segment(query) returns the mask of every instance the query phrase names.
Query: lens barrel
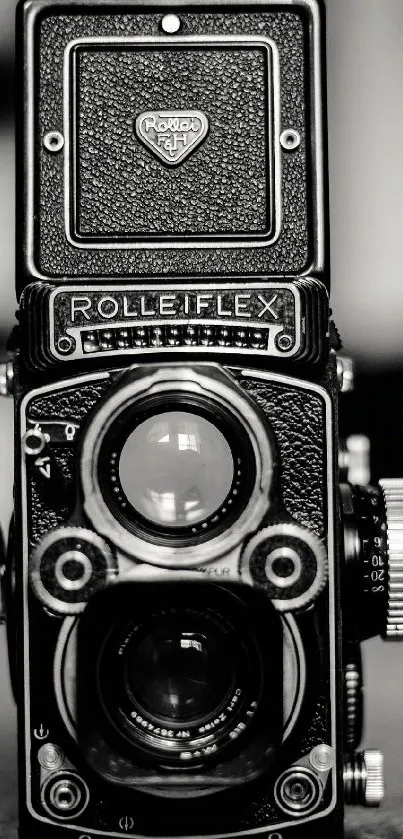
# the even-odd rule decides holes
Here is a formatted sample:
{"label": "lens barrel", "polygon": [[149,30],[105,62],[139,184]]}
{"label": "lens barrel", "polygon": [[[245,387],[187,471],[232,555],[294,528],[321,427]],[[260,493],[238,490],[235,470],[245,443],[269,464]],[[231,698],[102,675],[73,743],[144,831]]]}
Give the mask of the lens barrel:
{"label": "lens barrel", "polygon": [[157,610],[142,622],[132,621],[111,630],[99,658],[99,698],[106,715],[114,727],[127,742],[139,749],[151,760],[161,759],[181,766],[207,759],[230,745],[232,740],[250,728],[258,706],[262,687],[262,665],[256,641],[236,616],[223,609],[223,602],[220,611],[208,606],[202,610],[178,604]]}
{"label": "lens barrel", "polygon": [[260,752],[260,762],[280,744],[283,732],[283,631],[281,619],[273,607],[263,598],[256,609],[256,593],[242,587],[199,583],[154,583],[137,585],[125,583],[99,596],[97,612],[93,602],[84,613],[79,630],[78,697],[77,706],[84,715],[81,719],[81,737],[88,738],[88,721],[84,708],[91,708],[91,721],[119,753],[136,762],[185,770],[223,761],[226,755],[244,748]]}

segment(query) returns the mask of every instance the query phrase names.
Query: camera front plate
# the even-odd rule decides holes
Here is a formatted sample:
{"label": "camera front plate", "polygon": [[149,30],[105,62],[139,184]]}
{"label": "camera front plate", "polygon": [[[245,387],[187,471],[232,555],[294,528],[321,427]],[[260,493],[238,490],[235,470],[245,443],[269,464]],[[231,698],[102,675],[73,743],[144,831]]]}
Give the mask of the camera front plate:
{"label": "camera front plate", "polygon": [[[287,827],[314,823],[332,812],[336,804],[341,745],[337,737],[336,636],[334,548],[333,491],[333,425],[331,400],[324,388],[288,377],[237,368],[230,371],[237,382],[262,408],[276,438],[282,465],[282,494],[286,510],[297,522],[326,544],[329,572],[328,585],[320,597],[320,609],[313,609],[320,626],[323,661],[319,669],[311,671],[313,646],[306,635],[307,613],[294,613],[295,629],[291,634],[300,639],[308,667],[307,685],[316,680],[312,673],[321,673],[312,705],[297,700],[298,710],[284,745],[289,765],[307,762],[308,779],[312,767],[308,757],[315,746],[325,742],[333,751],[332,767],[320,778],[324,784],[324,801],[310,814],[300,817],[280,812],[273,793],[276,771],[265,788],[258,784],[261,803],[257,811],[250,811],[250,804],[241,805],[231,821],[227,811],[223,822],[215,808],[213,822],[203,821],[199,834],[219,837],[277,832]],[[66,695],[66,674],[63,669],[66,658],[72,662],[70,617],[55,618],[33,592],[29,580],[31,545],[38,544],[48,531],[65,524],[75,493],[71,473],[82,427],[89,410],[94,409],[109,387],[115,374],[111,373],[91,374],[40,388],[30,393],[21,404],[21,438],[33,427],[48,435],[47,449],[36,457],[24,453],[22,458],[23,576],[19,582],[23,594],[26,698],[24,727],[25,731],[26,791],[29,813],[44,825],[59,824],[40,802],[40,788],[48,790],[47,775],[38,759],[39,749],[48,741],[59,747],[66,756],[62,769],[81,778],[90,791],[89,804],[78,818],[63,822],[64,829],[85,833],[95,826],[100,804],[77,747],[68,711],[72,700],[59,699]],[[222,556],[191,572],[192,580],[226,582],[239,578],[239,562]],[[102,818],[108,826],[103,835],[120,836],[119,820],[126,805],[124,795],[120,801],[118,788],[114,784],[114,794]],[[129,579],[151,579],[159,570],[137,565],[123,556],[118,561],[120,574],[129,572]],[[144,824],[140,806],[127,835],[159,835],[160,825],[150,823],[150,810]],[[194,828],[176,824],[173,817],[171,835],[194,835]],[[310,418],[303,432],[305,443],[301,449],[301,410]],[[239,819],[249,819],[249,829],[239,829]],[[172,572],[185,581],[187,571]]]}

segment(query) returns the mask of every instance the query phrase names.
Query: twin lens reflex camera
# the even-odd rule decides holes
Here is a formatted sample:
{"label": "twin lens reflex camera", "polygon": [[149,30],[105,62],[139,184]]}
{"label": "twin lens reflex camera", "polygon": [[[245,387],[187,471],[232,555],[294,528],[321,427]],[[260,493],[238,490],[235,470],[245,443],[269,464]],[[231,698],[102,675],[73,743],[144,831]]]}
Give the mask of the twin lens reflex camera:
{"label": "twin lens reflex camera", "polygon": [[361,640],[377,634],[392,639],[403,635],[403,491],[401,482],[356,485],[348,480],[347,457],[337,437],[338,394],[349,387],[349,371],[329,309],[329,284],[323,8],[316,0],[187,0],[97,0],[24,0],[18,9],[17,268],[19,323],[10,340],[11,359],[2,369],[2,391],[14,393],[16,426],[15,509],[4,576],[12,679],[19,715],[20,832],[22,839],[111,839],[115,837],[314,839],[341,838],[344,802],[378,805],[383,793],[382,756],[378,751],[358,751],[362,724]]}

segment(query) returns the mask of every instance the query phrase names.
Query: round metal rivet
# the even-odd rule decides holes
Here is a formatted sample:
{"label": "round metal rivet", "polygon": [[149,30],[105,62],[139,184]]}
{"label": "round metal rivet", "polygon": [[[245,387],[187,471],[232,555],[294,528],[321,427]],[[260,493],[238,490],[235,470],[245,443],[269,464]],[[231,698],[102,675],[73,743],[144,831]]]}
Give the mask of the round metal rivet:
{"label": "round metal rivet", "polygon": [[[77,550],[70,550],[62,554],[58,559],[55,565],[55,576],[57,581],[63,590],[70,591],[77,591],[83,589],[87,584],[91,578],[93,571],[92,563],[88,557],[83,553]],[[65,566],[69,563],[74,563],[81,572],[77,579],[70,579],[65,572]]]}
{"label": "round metal rivet", "polygon": [[[288,547],[284,546],[271,551],[266,558],[265,571],[268,580],[275,586],[279,588],[287,588],[293,585],[300,578],[301,572],[301,560],[297,552]],[[288,563],[292,566],[291,573],[287,574],[283,576],[277,573],[275,569],[275,563]]]}
{"label": "round metal rivet", "polygon": [[301,142],[301,136],[297,130],[293,129],[287,129],[282,132],[280,139],[280,143],[284,150],[289,151],[293,151],[298,148]]}
{"label": "round metal rivet", "polygon": [[63,764],[64,754],[60,747],[51,743],[46,743],[39,749],[38,756],[38,760],[41,766],[45,769],[55,771]]}
{"label": "round metal rivet", "polygon": [[43,141],[45,148],[50,152],[55,153],[60,152],[64,145],[64,138],[61,132],[55,131],[51,131],[46,134]]}
{"label": "round metal rivet", "polygon": [[161,27],[163,31],[167,34],[175,34],[180,30],[181,26],[181,21],[178,15],[172,13],[164,15],[161,21]]}
{"label": "round metal rivet", "polygon": [[58,349],[60,353],[64,354],[68,354],[74,350],[74,343],[73,339],[69,336],[64,336],[59,339],[58,344]]}
{"label": "round metal rivet", "polygon": [[311,764],[314,769],[320,772],[327,772],[333,767],[335,758],[334,757],[334,752],[332,748],[326,744],[320,744],[312,749],[309,758]]}

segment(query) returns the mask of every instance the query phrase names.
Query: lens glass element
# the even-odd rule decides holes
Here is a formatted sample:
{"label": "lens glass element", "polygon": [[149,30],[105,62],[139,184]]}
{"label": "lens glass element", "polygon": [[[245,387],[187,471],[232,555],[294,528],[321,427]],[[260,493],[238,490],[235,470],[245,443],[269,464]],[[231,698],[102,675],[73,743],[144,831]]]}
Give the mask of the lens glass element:
{"label": "lens glass element", "polygon": [[190,610],[185,610],[181,613],[172,614],[168,622],[163,616],[142,637],[138,638],[128,652],[127,671],[128,686],[134,700],[141,710],[157,720],[165,721],[171,725],[196,722],[219,711],[228,699],[234,687],[235,676],[228,634],[217,622]]}
{"label": "lens glass element", "polygon": [[[108,610],[108,619],[102,615],[101,626],[97,626],[93,663],[86,662],[81,677],[106,726],[105,735],[118,739],[129,760],[134,760],[133,748],[154,764],[161,761],[161,766],[199,767],[206,761],[216,761],[221,753],[242,750],[241,742],[251,754],[260,749],[261,726],[269,726],[270,732],[262,747],[264,759],[281,741],[283,729],[283,634],[281,618],[266,597],[237,584],[228,588],[218,584],[157,582],[149,583],[126,583],[113,587],[116,612]],[[98,625],[98,607],[93,615]]]}
{"label": "lens glass element", "polygon": [[234,475],[234,463],[230,446],[221,432],[214,424],[198,414],[185,411],[172,410],[152,416],[140,423],[128,437],[121,452],[119,467],[119,476],[122,488],[129,502],[143,517],[156,524],[171,527],[184,527],[201,522],[213,515],[221,506],[230,492]]}

